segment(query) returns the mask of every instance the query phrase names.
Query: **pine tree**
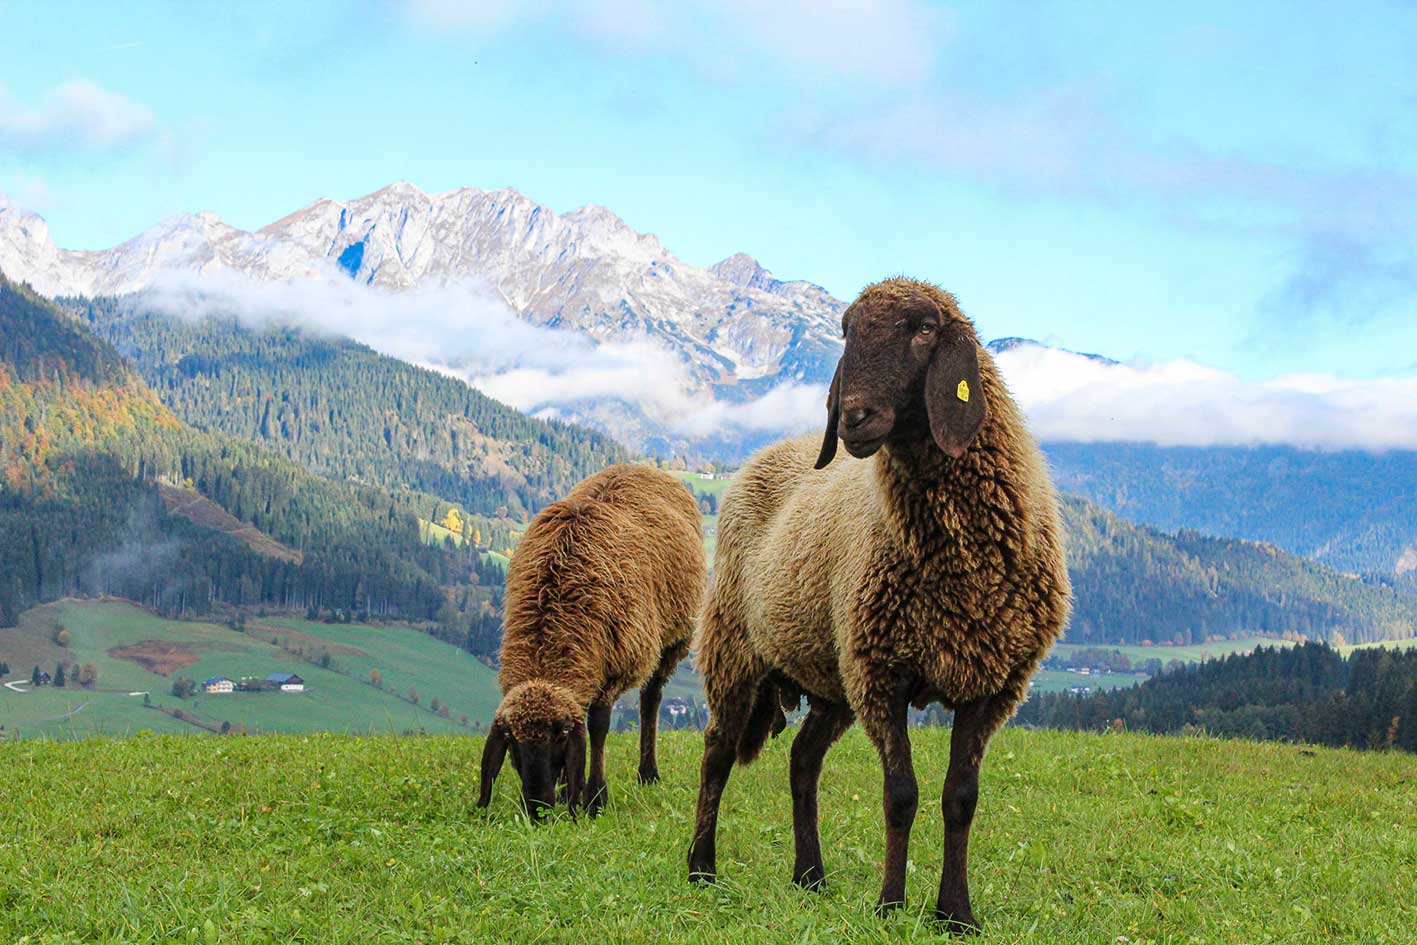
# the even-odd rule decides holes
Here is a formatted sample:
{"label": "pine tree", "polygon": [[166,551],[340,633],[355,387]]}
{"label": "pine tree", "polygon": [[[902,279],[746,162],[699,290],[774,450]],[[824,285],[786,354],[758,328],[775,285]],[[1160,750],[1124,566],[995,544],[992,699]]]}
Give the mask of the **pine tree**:
{"label": "pine tree", "polygon": [[60,688],[65,687],[66,681],[64,666],[62,661],[57,664],[55,673],[53,677],[53,686]]}

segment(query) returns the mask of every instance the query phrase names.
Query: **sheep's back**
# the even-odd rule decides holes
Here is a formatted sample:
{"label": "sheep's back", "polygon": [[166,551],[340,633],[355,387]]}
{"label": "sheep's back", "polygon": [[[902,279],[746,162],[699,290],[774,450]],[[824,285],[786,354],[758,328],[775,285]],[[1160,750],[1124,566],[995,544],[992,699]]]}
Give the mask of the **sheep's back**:
{"label": "sheep's back", "polygon": [[699,513],[690,492],[675,478],[645,466],[614,466],[583,481],[563,499],[547,506],[537,515],[515,551],[508,570],[500,684],[504,691],[529,678],[551,678],[578,692],[587,702],[600,695],[615,695],[648,679],[665,647],[688,640],[705,578]]}

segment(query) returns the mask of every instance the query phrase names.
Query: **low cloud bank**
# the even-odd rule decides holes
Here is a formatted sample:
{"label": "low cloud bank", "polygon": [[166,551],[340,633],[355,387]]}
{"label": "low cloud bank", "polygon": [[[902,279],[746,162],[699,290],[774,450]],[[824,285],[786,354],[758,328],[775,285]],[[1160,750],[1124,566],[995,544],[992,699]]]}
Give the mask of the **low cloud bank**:
{"label": "low cloud bank", "polygon": [[693,383],[688,368],[673,351],[649,338],[597,341],[577,331],[536,326],[518,318],[494,288],[473,281],[393,292],[357,284],[333,270],[322,279],[274,283],[252,280],[232,272],[163,275],[145,295],[145,302],[157,311],[184,318],[233,317],[257,329],[286,324],[325,334],[350,337],[388,355],[458,377],[492,397],[525,412],[542,415],[576,414],[589,404],[615,399],[635,404],[653,424],[689,439],[738,431],[749,433],[787,432],[818,423],[825,399],[824,386],[784,383],[758,399],[742,403],[716,401]]}
{"label": "low cloud bank", "polygon": [[[455,376],[519,410],[549,416],[588,415],[594,404],[618,400],[635,405],[652,425],[689,441],[818,431],[824,417],[825,386],[787,382],[748,402],[717,401],[695,383],[679,356],[650,338],[599,342],[578,332],[534,326],[518,318],[493,287],[471,283],[389,292],[356,284],[334,271],[326,279],[283,283],[256,282],[234,274],[174,275],[160,279],[146,297],[153,308],[183,317],[234,316],[256,328],[289,323],[322,333],[349,336],[381,352]],[[1255,382],[1186,360],[1144,364],[1106,363],[1058,349],[1025,345],[995,356],[1038,437],[1050,441],[1139,441],[1171,446],[1284,444],[1317,449],[1417,449],[1417,378],[1347,379],[1321,374],[1289,375]]]}
{"label": "low cloud bank", "polygon": [[1079,442],[1140,441],[1166,446],[1285,445],[1316,449],[1417,449],[1417,378],[1347,379],[1321,374],[1288,375],[1260,381],[1246,381],[1234,375],[1190,361],[1176,360],[1147,365],[1104,363],[1062,350],[1029,346],[995,356],[1036,435],[1043,440]]}

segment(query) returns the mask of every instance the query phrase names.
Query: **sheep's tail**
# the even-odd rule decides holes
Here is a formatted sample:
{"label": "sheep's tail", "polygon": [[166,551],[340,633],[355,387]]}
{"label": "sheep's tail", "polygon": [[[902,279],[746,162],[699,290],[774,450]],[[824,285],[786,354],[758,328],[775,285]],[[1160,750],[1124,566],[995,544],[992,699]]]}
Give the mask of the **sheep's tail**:
{"label": "sheep's tail", "polygon": [[775,672],[765,677],[759,684],[755,693],[749,717],[737,743],[737,759],[739,764],[747,765],[756,759],[769,737],[775,738],[787,727],[785,709],[794,708],[801,698],[801,690]]}
{"label": "sheep's tail", "polygon": [[760,683],[755,693],[748,720],[737,742],[737,759],[740,764],[749,764],[758,756],[770,735],[776,735],[786,726],[786,718],[778,702],[776,681],[770,675]]}

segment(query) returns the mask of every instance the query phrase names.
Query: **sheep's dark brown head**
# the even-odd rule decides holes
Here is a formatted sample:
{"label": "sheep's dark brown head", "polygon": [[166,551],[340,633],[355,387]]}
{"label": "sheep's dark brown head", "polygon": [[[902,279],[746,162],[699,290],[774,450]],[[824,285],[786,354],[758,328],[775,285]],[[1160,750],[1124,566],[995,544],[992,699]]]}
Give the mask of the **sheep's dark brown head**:
{"label": "sheep's dark brown head", "polygon": [[543,681],[531,681],[516,686],[506,693],[498,709],[484,749],[482,761],[479,806],[486,807],[490,803],[493,784],[506,755],[510,753],[521,780],[523,803],[534,820],[539,820],[555,803],[558,782],[564,782],[572,813],[580,799],[584,784],[586,734],[584,723],[585,710],[573,696],[564,689]]}
{"label": "sheep's dark brown head", "polygon": [[951,295],[927,283],[897,277],[868,287],[843,314],[844,349],[828,394],[828,420],[816,469],[826,467],[835,456],[838,438],[853,457],[867,458],[888,442],[930,436],[941,451],[956,459],[964,453],[985,421],[986,407],[980,379],[977,335]]}

